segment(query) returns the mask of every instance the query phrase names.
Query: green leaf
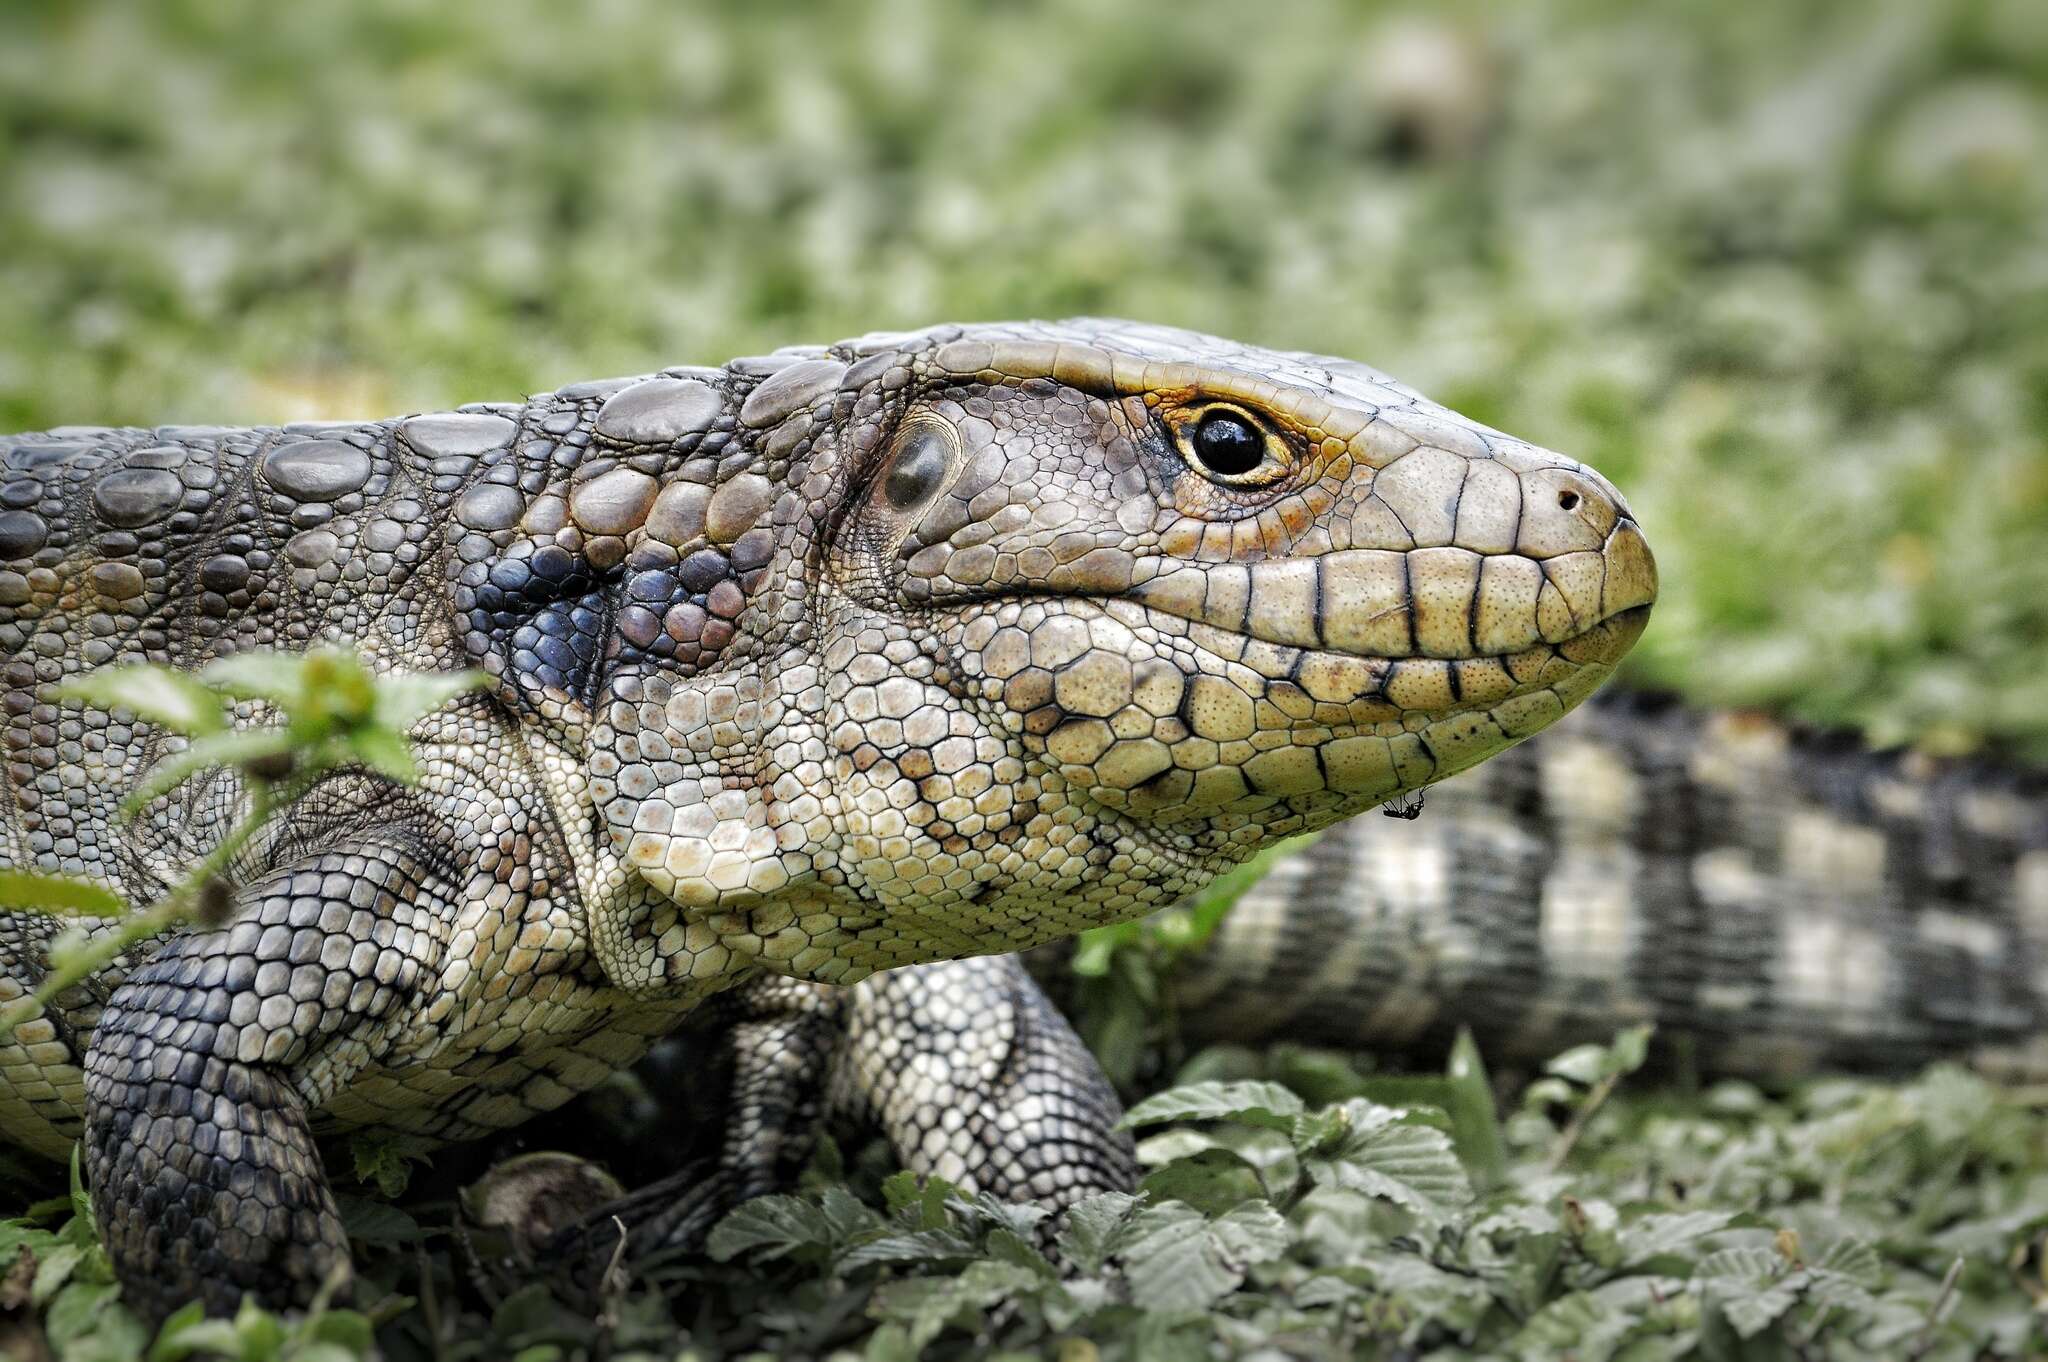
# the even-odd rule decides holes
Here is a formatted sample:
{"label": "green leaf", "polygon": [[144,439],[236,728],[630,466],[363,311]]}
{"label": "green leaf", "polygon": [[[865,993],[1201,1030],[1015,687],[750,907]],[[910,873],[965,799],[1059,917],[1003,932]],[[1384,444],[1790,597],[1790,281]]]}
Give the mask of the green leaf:
{"label": "green leaf", "polygon": [[1272,1261],[1286,1252],[1292,1239],[1287,1222],[1271,1204],[1261,1201],[1246,1201],[1212,1222],[1211,1233],[1221,1251],[1231,1261],[1247,1265]]}
{"label": "green leaf", "polygon": [[277,1317],[257,1304],[252,1296],[245,1296],[233,1321],[240,1351],[244,1358],[267,1359],[276,1357],[281,1351],[288,1335],[285,1324]]}
{"label": "green leaf", "polygon": [[0,909],[70,916],[119,917],[127,914],[129,906],[125,899],[112,889],[80,878],[14,869],[0,870]]}
{"label": "green leaf", "polygon": [[1139,1197],[1117,1192],[1098,1192],[1083,1198],[1067,1208],[1057,1242],[1060,1255],[1083,1274],[1095,1272],[1114,1250],[1120,1233],[1140,1203]]}
{"label": "green leaf", "polygon": [[74,1219],[89,1231],[93,1226],[93,1214],[91,1198],[85,1182],[83,1164],[83,1142],[72,1143],[68,1161],[68,1200]]}
{"label": "green leaf", "polygon": [[1801,1275],[1788,1269],[1785,1258],[1772,1249],[1751,1245],[1721,1250],[1702,1259],[1695,1267],[1691,1278],[1701,1292],[1703,1308],[1718,1311],[1740,1338],[1747,1340],[1760,1334],[1797,1303]]}
{"label": "green leaf", "polygon": [[1846,1238],[1835,1239],[1812,1265],[1814,1269],[1835,1274],[1868,1290],[1877,1290],[1882,1286],[1884,1277],[1883,1263],[1875,1249],[1862,1239]]}
{"label": "green leaf", "polygon": [[1745,1339],[1754,1338],[1772,1325],[1798,1302],[1797,1292],[1787,1285],[1779,1285],[1753,1291],[1727,1291],[1717,1294],[1716,1301],[1723,1315],[1739,1336]]}
{"label": "green leaf", "polygon": [[292,751],[294,740],[284,728],[261,727],[228,731],[199,738],[181,752],[174,753],[155,765],[133,790],[123,797],[121,809],[130,816],[199,773],[221,767],[240,767]]}
{"label": "green leaf", "polygon": [[918,1204],[923,1188],[917,1174],[908,1170],[899,1170],[882,1181],[881,1190],[886,1208],[893,1214],[904,1211]]}
{"label": "green leaf", "polygon": [[1567,1078],[1582,1085],[1590,1086],[1606,1078],[1625,1075],[1639,1069],[1647,1058],[1649,1041],[1655,1030],[1653,1023],[1623,1029],[1609,1045],[1583,1045],[1569,1050],[1553,1059],[1545,1066],[1546,1072]]}
{"label": "green leaf", "polygon": [[1629,1331],[1633,1322],[1584,1292],[1574,1292],[1554,1299],[1533,1315],[1513,1341],[1512,1356],[1538,1362],[1548,1359],[1567,1359],[1571,1362],[1606,1362]]}
{"label": "green leaf", "polygon": [[1481,1190],[1500,1184],[1507,1176],[1508,1155],[1490,1078],[1470,1028],[1460,1026],[1446,1069],[1446,1089],[1443,1105],[1450,1118],[1453,1143],[1467,1171]]}
{"label": "green leaf", "polygon": [[1286,1132],[1292,1130],[1293,1118],[1304,1110],[1300,1097],[1278,1084],[1259,1080],[1196,1083],[1178,1087],[1139,1102],[1128,1110],[1119,1127],[1128,1128],[1179,1120],[1238,1120]]}
{"label": "green leaf", "polygon": [[375,1346],[374,1330],[368,1317],[358,1311],[345,1309],[329,1309],[308,1320],[301,1332],[312,1340],[340,1348],[351,1358],[371,1356]]}
{"label": "green leaf", "polygon": [[31,1288],[31,1300],[38,1306],[45,1306],[70,1279],[73,1273],[86,1256],[87,1250],[79,1245],[60,1243],[40,1251]]}
{"label": "green leaf", "polygon": [[[978,1256],[979,1250],[974,1240],[956,1230],[940,1229],[890,1234],[851,1246],[834,1259],[837,1271],[847,1272],[861,1266],[882,1263],[904,1263],[935,1264],[960,1261]],[[779,1255],[767,1254],[763,1260]],[[713,1256],[721,1256],[714,1247]]]}
{"label": "green leaf", "polygon": [[197,674],[206,684],[237,699],[265,701],[288,713],[300,704],[304,695],[308,662],[315,654],[296,655],[290,653],[259,649],[232,654],[209,663]]}
{"label": "green leaf", "polygon": [[1291,1238],[1287,1223],[1270,1204],[1249,1201],[1212,1221],[1187,1205],[1171,1202],[1144,1210],[1129,1226],[1117,1255],[1123,1263],[1133,1303],[1140,1308],[1175,1315],[1200,1313],[1241,1283],[1249,1267],[1284,1255]]}
{"label": "green leaf", "polygon": [[195,737],[222,731],[227,725],[225,709],[219,696],[184,673],[168,666],[141,664],[103,668],[65,681],[57,688],[57,696],[103,709],[125,708],[145,720],[174,732]]}
{"label": "green leaf", "polygon": [[50,1303],[44,1322],[44,1327],[52,1343],[62,1346],[94,1329],[103,1310],[115,1306],[119,1291],[112,1283],[73,1281],[66,1284]]}
{"label": "green leaf", "polygon": [[424,1238],[424,1232],[411,1215],[396,1205],[338,1193],[335,1199],[345,1233],[349,1238],[371,1244],[395,1244],[416,1242]]}
{"label": "green leaf", "polygon": [[889,1283],[878,1289],[870,1306],[870,1314],[877,1319],[905,1324],[911,1351],[921,1350],[957,1316],[983,1311],[1019,1293],[1036,1288],[1040,1281],[1032,1271],[1007,1263],[984,1261],[973,1263],[957,1277],[927,1277]]}
{"label": "green leaf", "polygon": [[1132,1303],[1143,1310],[1192,1315],[1202,1312],[1244,1280],[1242,1266],[1225,1262],[1210,1231],[1209,1221],[1190,1206],[1172,1202],[1143,1210],[1130,1227],[1119,1255],[1130,1287]]}
{"label": "green leaf", "polygon": [[1471,1186],[1445,1133],[1427,1126],[1401,1123],[1399,1112],[1357,1098],[1344,1105],[1351,1113],[1352,1130],[1339,1146],[1325,1155],[1304,1159],[1304,1167],[1314,1181],[1381,1198],[1420,1214],[1438,1218],[1470,1199]]}
{"label": "green leaf", "polygon": [[405,1149],[397,1140],[376,1131],[364,1131],[353,1135],[348,1142],[357,1181],[375,1187],[385,1198],[394,1200],[403,1194],[409,1184],[415,1163],[428,1162],[423,1156]]}
{"label": "green leaf", "polygon": [[202,1301],[192,1301],[169,1316],[160,1328],[156,1339],[147,1355],[148,1362],[178,1362],[203,1349],[232,1356],[236,1348],[234,1328],[230,1321],[206,1318]]}
{"label": "green leaf", "polygon": [[408,743],[402,732],[374,726],[365,726],[351,730],[342,741],[342,745],[352,758],[374,771],[400,784],[411,785],[417,782],[418,772]]}
{"label": "green leaf", "polygon": [[1629,1267],[1638,1266],[1689,1247],[1702,1238],[1727,1228],[1735,1218],[1734,1213],[1721,1210],[1646,1215],[1620,1231],[1618,1238],[1621,1258],[1619,1266]]}
{"label": "green leaf", "polygon": [[806,1200],[794,1195],[772,1195],[754,1198],[729,1212],[711,1232],[706,1249],[716,1261],[726,1262],[745,1254],[757,1261],[769,1261],[809,1249],[828,1249],[833,1242],[832,1227],[821,1210]]}
{"label": "green leaf", "polygon": [[404,734],[419,720],[457,697],[485,686],[490,680],[485,673],[474,669],[451,673],[392,673],[375,679],[376,701],[373,713],[376,723],[398,734]]}

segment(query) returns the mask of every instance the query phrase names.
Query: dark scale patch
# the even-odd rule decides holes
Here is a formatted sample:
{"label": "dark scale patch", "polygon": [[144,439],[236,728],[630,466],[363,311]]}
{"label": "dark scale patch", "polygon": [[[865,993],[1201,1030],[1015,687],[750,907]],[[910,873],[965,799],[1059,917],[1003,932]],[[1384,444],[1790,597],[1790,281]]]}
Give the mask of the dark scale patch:
{"label": "dark scale patch", "polygon": [[583,559],[555,542],[521,538],[502,551],[481,534],[462,534],[455,547],[462,564],[452,594],[453,604],[465,622],[465,646],[488,672],[510,683],[515,693],[545,709],[558,696],[580,698],[589,690],[602,652],[609,612],[605,594],[606,578]]}

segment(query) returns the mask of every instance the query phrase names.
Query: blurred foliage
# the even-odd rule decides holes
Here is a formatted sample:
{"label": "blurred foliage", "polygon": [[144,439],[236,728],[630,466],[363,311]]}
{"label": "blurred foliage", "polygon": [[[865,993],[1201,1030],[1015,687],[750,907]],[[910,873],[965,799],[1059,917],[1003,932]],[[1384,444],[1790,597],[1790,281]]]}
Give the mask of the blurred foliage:
{"label": "blurred foliage", "polygon": [[[224,878],[237,857],[265,827],[329,773],[347,766],[361,766],[403,785],[419,779],[406,734],[419,718],[485,681],[482,672],[373,674],[354,653],[324,648],[297,655],[255,650],[218,658],[193,675],[159,663],[102,667],[59,685],[58,698],[146,719],[180,743],[120,803],[124,821],[203,771],[233,769],[242,795],[239,817],[157,902],[134,906],[102,882],[16,869],[0,871],[0,912],[33,912],[79,919],[50,941],[34,990],[0,1011],[0,1043],[19,1025],[40,1016],[50,1001],[119,960],[132,948],[190,921],[212,927],[233,904]],[[279,722],[235,727],[237,701],[262,708]]]}
{"label": "blurred foliage", "polygon": [[[1630,674],[1712,703],[1763,703],[1895,741],[2048,753],[2048,24],[2038,0],[1835,0],[1751,7],[1588,0],[1417,5],[1159,0],[897,0],[827,11],[780,1],[274,5],[248,0],[15,0],[0,19],[0,427],[378,416],[934,320],[1109,312],[1367,359],[1479,418],[1587,458],[1627,488],[1665,568],[1664,602]],[[1064,1229],[1074,1279],[1047,1276],[1030,1216],[822,1158],[803,1194],[743,1209],[721,1231],[718,1262],[669,1265],[589,1307],[538,1281],[492,1303],[467,1286],[445,1178],[398,1207],[341,1197],[386,1356],[454,1358],[777,1354],[1171,1356],[1277,1349],[1285,1355],[1787,1358],[2026,1356],[2041,1353],[2048,1184],[2039,1095],[1936,1069],[1909,1086],[1820,1081],[1775,1098],[1736,1084],[1695,1096],[1628,1091],[1640,1037],[1563,1057],[1505,1108],[1468,1046],[1444,1079],[1377,1079],[1313,1052],[1205,1052],[1143,1107],[1150,1202],[1099,1201]],[[76,1358],[144,1356],[74,1192],[0,1224],[0,1342]],[[180,1322],[149,1357],[362,1355],[366,1317],[337,1311],[290,1323],[253,1311],[230,1323]],[[1103,938],[1097,979],[1144,1003],[1126,969],[1176,944]],[[1162,929],[1198,940],[1199,913]]]}
{"label": "blurred foliage", "polygon": [[1368,359],[1482,419],[1589,459],[1628,489],[1665,567],[1664,603],[1631,674],[1714,703],[1761,703],[1947,749],[1998,742],[2048,757],[2048,252],[2048,14],[2036,0],[1850,0],[1770,6],[1581,0],[1418,6],[1274,0],[1249,13],[1229,3],[895,0],[857,7],[632,0],[276,5],[250,0],[16,0],[0,17],[0,429],[74,422],[253,421],[388,414],[932,320],[1107,312]]}

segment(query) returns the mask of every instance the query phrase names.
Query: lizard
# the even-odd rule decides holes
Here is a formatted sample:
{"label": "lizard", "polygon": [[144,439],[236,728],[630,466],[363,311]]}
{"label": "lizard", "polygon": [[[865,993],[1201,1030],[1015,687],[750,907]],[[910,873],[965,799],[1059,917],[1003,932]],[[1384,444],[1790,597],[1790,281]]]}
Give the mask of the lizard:
{"label": "lizard", "polygon": [[1939,1060],[1962,1061],[1993,1078],[2036,1083],[2048,1076],[2048,775],[1991,758],[1873,750],[1854,734],[1795,725],[1759,712],[1696,710],[1665,696],[1611,688],[1533,740],[1435,789],[1416,823],[1383,827],[1368,819],[1339,825],[1274,868],[1235,902],[1211,939],[1173,967],[1178,1022],[1188,1040],[1251,1043],[1278,1038],[1356,1049],[1441,1055],[1459,1025],[1471,1027],[1486,1057],[1525,1065],[1639,1022],[1656,1023],[1659,1048],[1703,1073],[1772,1080],[1830,1071],[1899,1075]]}
{"label": "lizard", "polygon": [[[230,1313],[245,1295],[289,1309],[348,1283],[349,1261],[321,1144],[363,1130],[414,1150],[510,1128],[596,1084],[691,1018],[717,1017],[737,1035],[719,1196],[758,1188],[785,1156],[780,1126],[810,1103],[811,1055],[837,1048],[843,1100],[875,1116],[910,1169],[1056,1205],[1134,1177],[1112,1091],[1011,953],[1163,907],[1274,841],[1320,828],[1468,768],[1560,717],[1604,682],[1644,629],[1658,586],[1649,544],[1619,491],[1587,466],[1457,416],[1367,365],[1124,321],[943,326],[566,387],[529,399],[384,420],[261,427],[54,428],[0,444],[0,638],[6,711],[0,862],[92,878],[145,902],[216,844],[246,796],[230,770],[190,780],[122,823],[119,797],[181,744],[133,715],[63,706],[52,688],[83,670],[134,660],[192,668],[249,648],[350,647],[375,670],[482,669],[490,684],[418,722],[416,788],[352,768],[322,782],[235,861],[226,922],[172,934],[71,990],[0,1045],[0,1133],[55,1157],[79,1140],[101,1236],[131,1306],[157,1318],[191,1300]],[[46,966],[51,920],[0,915],[0,1006],[32,989]]]}

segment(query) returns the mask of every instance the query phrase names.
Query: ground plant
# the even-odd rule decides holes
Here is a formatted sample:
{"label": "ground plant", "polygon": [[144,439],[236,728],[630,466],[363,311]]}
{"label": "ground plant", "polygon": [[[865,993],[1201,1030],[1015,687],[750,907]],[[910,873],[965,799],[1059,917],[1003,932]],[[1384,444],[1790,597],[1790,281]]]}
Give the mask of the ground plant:
{"label": "ground plant", "polygon": [[[276,4],[250,0],[23,0],[0,9],[0,431],[90,423],[256,423],[391,415],[936,320],[1110,313],[1368,360],[1458,408],[1611,473],[1659,548],[1663,594],[1626,678],[1704,704],[1762,706],[1890,745],[2048,761],[2048,20],[2037,0],[1844,0],[1703,7],[1683,0],[1404,4],[1295,0],[902,0],[817,10],[769,0]],[[1128,1099],[1148,1174],[1139,1196],[1095,1198],[1061,1222],[899,1175],[881,1150],[846,1137],[823,1145],[799,1188],[733,1211],[702,1254],[578,1282],[505,1256],[464,1227],[462,1194],[498,1155],[549,1148],[640,1172],[675,1113],[658,1073],[624,1076],[501,1149],[442,1151],[424,1168],[369,1139],[329,1150],[360,1275],[354,1300],[299,1316],[176,1317],[154,1338],[121,1306],[78,1176],[0,1155],[0,1353],[34,1359],[500,1359],[786,1357],[1979,1359],[2048,1356],[2048,1094],[1941,1067],[1895,1084],[1824,1076],[1769,1089],[1644,1069],[1638,1031],[1507,1074],[1467,1046],[1423,1071],[1305,1049],[1182,1051],[1174,1042],[1173,959],[1202,941],[1256,866],[1167,917],[1090,936],[1076,957],[1078,1021]],[[191,762],[240,765],[257,819],[278,814],[316,763],[359,761],[402,776],[404,714],[436,693],[329,656],[244,663],[193,681],[134,671],[75,699],[143,712],[190,739]],[[8,906],[131,917],[70,939],[57,966],[73,978],[219,901],[205,867],[157,905],[21,875],[0,882]],[[230,728],[225,702],[257,707],[275,727]]]}

